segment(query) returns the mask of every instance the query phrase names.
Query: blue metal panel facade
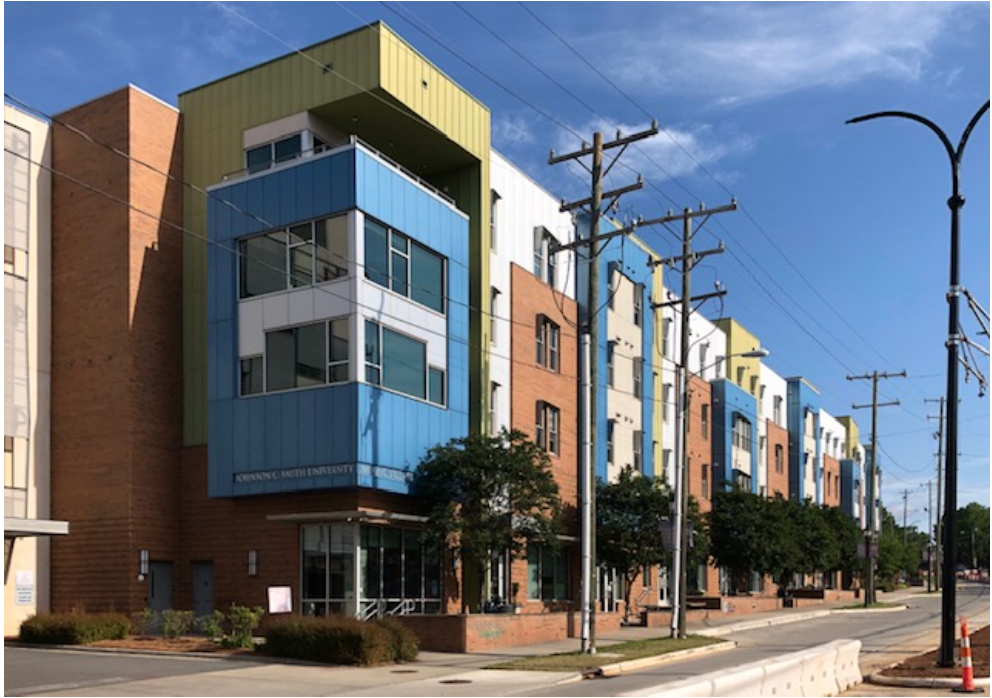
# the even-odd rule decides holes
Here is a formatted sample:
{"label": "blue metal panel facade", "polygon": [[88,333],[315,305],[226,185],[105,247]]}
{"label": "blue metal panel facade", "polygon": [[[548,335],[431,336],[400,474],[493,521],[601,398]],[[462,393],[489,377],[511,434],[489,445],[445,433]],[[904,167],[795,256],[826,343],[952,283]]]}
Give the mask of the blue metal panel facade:
{"label": "blue metal panel facade", "polygon": [[[255,176],[214,190],[214,195],[265,221],[243,215],[212,199],[209,204],[208,295],[208,430],[209,494],[215,498],[359,486],[406,493],[411,472],[429,447],[468,433],[468,219],[362,150],[353,148],[302,161],[298,165]],[[237,239],[242,236],[342,212],[357,208],[447,257],[447,408],[361,383],[338,384],[239,398],[238,275]],[[364,308],[353,306],[353,312],[365,316]]]}
{"label": "blue metal panel facade", "polygon": [[[821,470],[821,441],[819,437],[820,423],[820,396],[812,387],[801,378],[790,378],[787,387],[787,416],[789,447],[789,470],[790,498],[802,502],[809,498],[820,502]],[[816,484],[816,491],[807,493],[803,476],[804,464],[804,452],[805,416],[806,412],[812,412],[814,420],[815,451],[812,465]]]}
{"label": "blue metal panel facade", "polygon": [[714,485],[718,484],[725,489],[730,489],[734,482],[732,455],[733,451],[733,428],[735,415],[739,415],[748,421],[750,425],[751,450],[750,455],[751,483],[751,492],[756,494],[758,490],[758,446],[757,423],[757,402],[755,397],[727,379],[719,379],[711,382],[712,391],[713,435],[713,465],[714,479],[720,478]]}

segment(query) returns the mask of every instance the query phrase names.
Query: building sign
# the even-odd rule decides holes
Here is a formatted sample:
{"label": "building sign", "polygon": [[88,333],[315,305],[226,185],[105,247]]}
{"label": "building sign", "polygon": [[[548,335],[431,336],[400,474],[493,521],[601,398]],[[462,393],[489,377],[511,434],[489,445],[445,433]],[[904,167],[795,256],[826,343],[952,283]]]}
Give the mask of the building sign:
{"label": "building sign", "polygon": [[274,586],[268,588],[268,611],[270,614],[281,613],[292,613],[292,591],[290,586]]}
{"label": "building sign", "polygon": [[233,477],[235,484],[245,484],[326,477],[346,478],[353,483],[357,477],[382,479],[405,483],[409,483],[413,476],[412,472],[399,470],[375,465],[349,463],[345,464],[293,467],[295,468],[267,470],[235,473]]}
{"label": "building sign", "polygon": [[17,570],[15,577],[15,601],[16,605],[27,606],[31,606],[35,604],[35,583],[34,572],[31,570]]}

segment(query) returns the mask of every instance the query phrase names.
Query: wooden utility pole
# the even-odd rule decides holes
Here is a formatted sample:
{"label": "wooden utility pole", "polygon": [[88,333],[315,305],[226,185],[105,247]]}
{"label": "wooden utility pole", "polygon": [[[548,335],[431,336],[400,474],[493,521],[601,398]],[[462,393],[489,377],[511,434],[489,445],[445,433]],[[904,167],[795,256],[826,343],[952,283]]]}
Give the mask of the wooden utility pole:
{"label": "wooden utility pole", "polygon": [[895,406],[900,404],[898,400],[879,404],[877,398],[878,379],[885,379],[908,376],[905,370],[897,374],[879,373],[876,369],[873,373],[860,376],[847,376],[847,380],[872,380],[872,405],[852,405],[853,409],[862,409],[870,406],[872,410],[872,422],[871,453],[868,489],[869,496],[868,509],[868,528],[865,534],[865,542],[867,565],[865,605],[867,607],[875,603],[875,556],[873,546],[875,538],[876,516],[876,502],[879,495],[875,492],[877,455],[877,407]]}
{"label": "wooden utility pole", "polygon": [[[611,207],[622,194],[638,190],[644,186],[641,178],[634,184],[604,192],[601,183],[625,149],[632,143],[656,135],[659,129],[655,121],[649,129],[627,136],[618,133],[615,140],[604,143],[601,131],[594,133],[592,147],[584,143],[579,150],[560,156],[551,150],[548,163],[552,165],[591,156],[591,194],[589,198],[561,204],[561,212],[585,210],[589,216],[589,235],[566,245],[556,245],[549,253],[587,246],[589,266],[586,311],[582,319],[579,363],[581,374],[579,433],[580,447],[582,555],[581,645],[583,653],[596,653],[595,634],[596,566],[595,543],[595,482],[596,478],[594,418],[595,400],[594,391],[597,384],[597,368],[593,358],[598,339],[599,285],[599,243],[603,240],[632,233],[637,223],[600,235],[599,226],[605,199]],[[604,152],[618,147],[622,149],[604,173],[603,160]]]}

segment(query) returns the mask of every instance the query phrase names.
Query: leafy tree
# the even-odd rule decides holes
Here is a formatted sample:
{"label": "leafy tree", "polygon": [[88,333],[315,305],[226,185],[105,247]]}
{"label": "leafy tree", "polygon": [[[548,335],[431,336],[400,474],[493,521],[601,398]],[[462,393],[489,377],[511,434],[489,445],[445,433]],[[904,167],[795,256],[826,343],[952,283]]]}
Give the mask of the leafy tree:
{"label": "leafy tree", "polygon": [[827,571],[835,568],[840,558],[840,550],[838,542],[828,523],[824,507],[807,500],[803,505],[795,503],[794,534],[798,540],[803,572],[811,573]]}
{"label": "leafy tree", "polygon": [[990,564],[990,509],[977,503],[973,502],[964,507],[957,510],[957,562],[969,569],[976,566],[982,569],[988,569]]}
{"label": "leafy tree", "polygon": [[692,544],[687,551],[687,569],[692,570],[709,563],[710,549],[710,540],[708,516],[700,511],[699,502],[690,494],[688,501],[687,517],[692,527]]}
{"label": "leafy tree", "polygon": [[837,571],[847,574],[854,574],[860,572],[864,566],[863,560],[858,558],[858,545],[862,538],[862,534],[858,522],[840,508],[832,507],[826,507],[823,512],[829,528],[837,543],[837,556],[834,565],[827,571]]}
{"label": "leafy tree", "polygon": [[[562,508],[557,484],[552,475],[547,453],[519,430],[503,430],[496,436],[475,435],[452,439],[448,444],[432,448],[421,462],[414,476],[411,492],[422,500],[429,520],[425,538],[462,557],[466,566],[473,565],[478,573],[478,590],[481,598],[485,568],[491,552],[507,550],[514,559],[522,558],[529,542],[540,542],[552,548],[557,548]],[[462,611],[467,610],[467,599],[463,588]]]}
{"label": "leafy tree", "polygon": [[716,492],[713,499],[713,507],[709,514],[710,553],[718,566],[724,567],[730,572],[733,592],[746,591],[751,570],[764,570],[769,568],[769,553],[775,547],[770,537],[765,512],[768,500],[736,488],[729,491]]}
{"label": "leafy tree", "polygon": [[631,468],[624,468],[616,481],[608,484],[598,480],[596,505],[597,525],[596,539],[598,561],[620,571],[625,577],[625,622],[630,608],[632,586],[644,568],[663,563],[666,557],[661,534],[664,519],[668,516],[670,495],[661,480],[636,474]]}
{"label": "leafy tree", "polygon": [[804,563],[800,542],[795,530],[797,525],[799,504],[788,499],[777,498],[766,501],[764,521],[769,533],[769,548],[764,559],[766,563],[760,571],[771,576],[776,582],[782,595],[784,594],[794,576],[803,569]]}

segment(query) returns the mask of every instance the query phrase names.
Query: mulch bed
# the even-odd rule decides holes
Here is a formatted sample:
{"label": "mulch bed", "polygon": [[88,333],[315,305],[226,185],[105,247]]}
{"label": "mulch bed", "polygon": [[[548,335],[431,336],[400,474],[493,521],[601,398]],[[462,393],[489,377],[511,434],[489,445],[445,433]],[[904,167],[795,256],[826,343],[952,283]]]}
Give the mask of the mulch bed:
{"label": "mulch bed", "polygon": [[[939,650],[930,652],[911,658],[896,666],[888,668],[880,672],[883,676],[896,677],[925,678],[962,678],[962,670],[960,666],[948,667],[937,667],[937,661]],[[990,638],[989,625],[970,634],[974,678],[988,678],[990,674]]]}
{"label": "mulch bed", "polygon": [[116,640],[104,640],[92,643],[87,646],[120,649],[189,653],[210,653],[226,655],[245,653],[253,653],[251,649],[229,649],[221,647],[218,643],[206,638],[186,636],[174,638],[168,638],[156,636],[128,636],[127,638]]}

